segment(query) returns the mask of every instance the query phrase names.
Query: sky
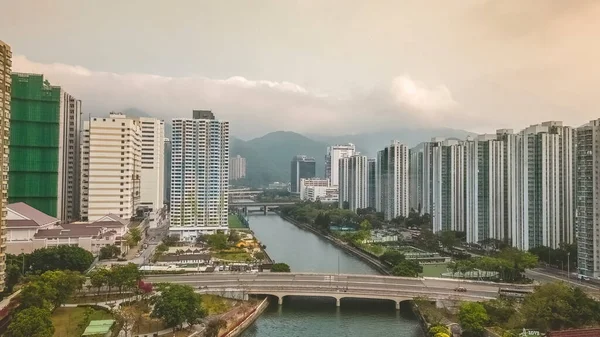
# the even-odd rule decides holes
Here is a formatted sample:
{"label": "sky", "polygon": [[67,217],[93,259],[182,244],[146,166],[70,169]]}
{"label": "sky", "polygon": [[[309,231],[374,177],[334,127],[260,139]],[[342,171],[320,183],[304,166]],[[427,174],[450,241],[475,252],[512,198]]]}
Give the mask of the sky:
{"label": "sky", "polygon": [[315,134],[337,135],[409,128],[449,127],[482,133],[501,128],[519,129],[547,120],[559,120],[575,127],[600,116],[599,102],[600,74],[600,1],[590,0],[391,0],[369,1],[347,0],[226,0],[214,1],[192,0],[165,1],[159,0],[0,0],[0,38],[13,48],[13,71],[43,73],[47,79],[83,101],[84,113],[94,116],[135,107],[162,119],[190,117],[192,109],[212,109],[217,118],[230,121],[233,134],[243,138],[259,136],[271,131],[283,130]]}

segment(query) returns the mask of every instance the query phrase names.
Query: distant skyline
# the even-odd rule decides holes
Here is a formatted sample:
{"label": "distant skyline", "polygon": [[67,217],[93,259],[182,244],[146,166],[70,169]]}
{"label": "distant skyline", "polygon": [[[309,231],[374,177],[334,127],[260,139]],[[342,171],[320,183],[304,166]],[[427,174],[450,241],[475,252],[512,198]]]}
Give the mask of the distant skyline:
{"label": "distant skyline", "polygon": [[546,120],[560,120],[575,127],[600,117],[597,98],[600,85],[600,47],[594,42],[600,34],[600,2],[589,0],[552,1],[546,0],[381,1],[376,3],[344,0],[318,1],[311,0],[206,1],[179,0],[177,6],[160,0],[96,1],[60,0],[22,0],[0,2],[0,12],[8,13],[0,23],[0,39],[11,45],[14,54],[12,71],[43,73],[47,79],[83,101],[84,114],[102,114],[134,107],[163,119],[188,116],[192,109],[212,109],[219,118],[230,121],[232,134],[246,139],[277,130],[335,135],[388,130],[400,127],[448,127],[482,133],[501,128],[519,129]]}

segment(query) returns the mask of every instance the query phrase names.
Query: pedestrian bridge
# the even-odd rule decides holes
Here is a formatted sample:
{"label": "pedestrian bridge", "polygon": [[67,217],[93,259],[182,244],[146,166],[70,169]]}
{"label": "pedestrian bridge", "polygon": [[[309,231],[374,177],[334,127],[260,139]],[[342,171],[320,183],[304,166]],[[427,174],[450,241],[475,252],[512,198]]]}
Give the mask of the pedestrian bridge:
{"label": "pedestrian bridge", "polygon": [[[279,304],[283,304],[285,296],[294,296],[327,297],[336,299],[336,305],[340,306],[342,300],[346,298],[377,299],[394,301],[398,309],[401,302],[418,298],[426,298],[433,301],[482,301],[497,298],[500,287],[516,287],[512,285],[475,281],[463,281],[451,279],[429,278],[410,278],[368,275],[322,274],[292,273],[216,273],[212,274],[172,275],[149,276],[147,280],[153,282],[168,282],[186,284],[192,286],[200,291],[219,294],[234,292],[241,293],[244,298],[250,295],[267,295],[277,297]],[[465,292],[454,291],[458,287],[466,288]],[[533,286],[524,286],[530,288]]]}

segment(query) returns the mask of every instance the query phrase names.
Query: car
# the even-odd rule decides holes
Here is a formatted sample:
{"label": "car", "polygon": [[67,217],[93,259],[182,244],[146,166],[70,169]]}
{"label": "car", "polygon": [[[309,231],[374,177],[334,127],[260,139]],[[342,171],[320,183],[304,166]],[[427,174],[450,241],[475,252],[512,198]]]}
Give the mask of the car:
{"label": "car", "polygon": [[459,292],[465,292],[468,290],[464,287],[458,287],[454,289],[454,291]]}

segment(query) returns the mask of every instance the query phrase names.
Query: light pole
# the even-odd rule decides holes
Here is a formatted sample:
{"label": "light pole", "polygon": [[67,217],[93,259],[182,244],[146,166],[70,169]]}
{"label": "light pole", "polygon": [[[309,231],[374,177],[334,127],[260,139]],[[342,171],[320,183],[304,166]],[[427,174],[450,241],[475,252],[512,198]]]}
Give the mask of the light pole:
{"label": "light pole", "polygon": [[22,256],[22,276],[24,276],[25,270],[25,257],[24,250],[25,249],[21,248]]}
{"label": "light pole", "polygon": [[568,275],[568,280],[570,280],[570,252],[568,252],[568,259],[567,264],[568,268],[568,272],[567,277]]}

